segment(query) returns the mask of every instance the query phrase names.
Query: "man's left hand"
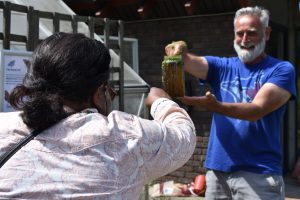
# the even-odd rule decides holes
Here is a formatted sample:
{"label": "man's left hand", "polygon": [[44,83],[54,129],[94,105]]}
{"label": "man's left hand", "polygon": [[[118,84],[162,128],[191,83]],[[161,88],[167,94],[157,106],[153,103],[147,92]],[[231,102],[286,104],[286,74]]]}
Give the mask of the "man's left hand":
{"label": "man's left hand", "polygon": [[184,104],[192,106],[201,107],[202,107],[210,111],[214,111],[220,103],[221,102],[218,102],[216,98],[210,91],[206,92],[205,96],[197,97],[199,96],[195,96],[189,97],[191,96],[185,96],[178,99]]}

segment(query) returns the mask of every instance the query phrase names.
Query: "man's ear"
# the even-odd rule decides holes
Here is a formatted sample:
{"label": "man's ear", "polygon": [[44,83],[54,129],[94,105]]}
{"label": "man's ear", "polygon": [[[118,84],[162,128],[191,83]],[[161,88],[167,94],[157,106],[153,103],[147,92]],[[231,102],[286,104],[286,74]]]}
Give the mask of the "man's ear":
{"label": "man's ear", "polygon": [[272,30],[271,27],[267,27],[265,31],[266,40],[267,42],[270,38],[270,35]]}

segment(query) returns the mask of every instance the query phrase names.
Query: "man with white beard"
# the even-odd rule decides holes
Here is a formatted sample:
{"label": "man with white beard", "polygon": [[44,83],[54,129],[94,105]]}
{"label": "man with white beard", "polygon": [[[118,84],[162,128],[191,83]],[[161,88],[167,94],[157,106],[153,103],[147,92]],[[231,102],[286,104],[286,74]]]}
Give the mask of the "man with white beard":
{"label": "man with white beard", "polygon": [[267,200],[284,199],[284,183],[282,177],[282,158],[280,146],[280,133],[283,116],[288,100],[296,96],[295,77],[295,70],[291,63],[274,58],[265,53],[265,44],[269,39],[271,31],[269,24],[269,12],[265,9],[258,7],[247,7],[237,11],[234,20],[234,47],[239,57],[223,58],[212,56],[197,56],[187,52],[187,44],[182,41],[174,42],[166,46],[166,55],[176,55],[181,54],[183,58],[185,71],[202,80],[206,80],[212,87],[214,94],[208,91],[204,97],[190,97],[186,96],[180,99],[184,104],[203,107],[213,112],[213,117],[205,166],[208,170],[206,175],[207,189],[205,195],[206,199],[260,199]]}

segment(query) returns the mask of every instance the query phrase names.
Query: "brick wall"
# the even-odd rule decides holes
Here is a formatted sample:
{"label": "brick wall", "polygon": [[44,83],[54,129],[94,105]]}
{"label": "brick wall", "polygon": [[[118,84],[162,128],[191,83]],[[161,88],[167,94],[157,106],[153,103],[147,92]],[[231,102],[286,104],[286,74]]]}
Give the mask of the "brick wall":
{"label": "brick wall", "polygon": [[197,144],[194,153],[190,159],[186,164],[175,171],[167,175],[156,180],[154,181],[157,182],[161,182],[171,180],[173,180],[180,183],[189,183],[193,182],[196,175],[203,174],[207,171],[206,170],[203,166],[203,165],[205,158],[208,141],[208,136],[197,136]]}
{"label": "brick wall", "polygon": [[[139,43],[139,67],[140,76],[151,86],[162,87],[161,78],[161,63],[163,59],[165,45],[173,41],[180,40],[186,41],[189,47],[189,51],[198,55],[205,55],[228,56],[235,55],[233,47],[233,14],[220,14],[222,15],[202,16],[162,20],[142,21],[125,23],[125,37],[130,37],[137,38]],[[204,174],[206,170],[203,166],[205,158],[212,114],[200,108],[190,107],[185,107],[193,120],[195,124],[197,133],[197,145],[193,155],[185,165],[177,170],[155,181],[161,181],[172,180],[183,183],[189,183],[194,181],[194,177],[199,174]],[[186,92],[189,95],[202,95],[209,89],[208,85],[199,85],[198,81],[190,75],[186,74]]]}

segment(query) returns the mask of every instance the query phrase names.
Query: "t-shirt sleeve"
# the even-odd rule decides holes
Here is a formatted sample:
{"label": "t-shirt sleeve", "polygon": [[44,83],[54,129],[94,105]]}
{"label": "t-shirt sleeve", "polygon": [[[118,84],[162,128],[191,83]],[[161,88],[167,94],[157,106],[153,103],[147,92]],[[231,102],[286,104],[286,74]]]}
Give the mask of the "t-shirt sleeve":
{"label": "t-shirt sleeve", "polygon": [[278,65],[271,74],[267,82],[270,83],[272,83],[288,91],[295,97],[296,97],[296,85],[295,74],[295,70],[291,63],[287,62],[280,62]]}
{"label": "t-shirt sleeve", "polygon": [[213,87],[218,86],[220,82],[220,78],[222,78],[223,71],[224,72],[225,72],[229,62],[228,58],[223,58],[212,56],[205,56],[204,58],[207,60],[209,69],[208,72],[206,81]]}
{"label": "t-shirt sleeve", "polygon": [[142,133],[143,137],[140,138],[140,142],[141,146],[139,151],[143,153],[144,159],[145,174],[147,174],[148,178],[154,179],[167,174],[177,169],[187,162],[192,155],[196,144],[196,137],[194,124],[185,110],[179,107],[177,103],[165,98],[159,98],[152,104],[150,112],[154,120],[139,119],[139,127],[137,131]]}

